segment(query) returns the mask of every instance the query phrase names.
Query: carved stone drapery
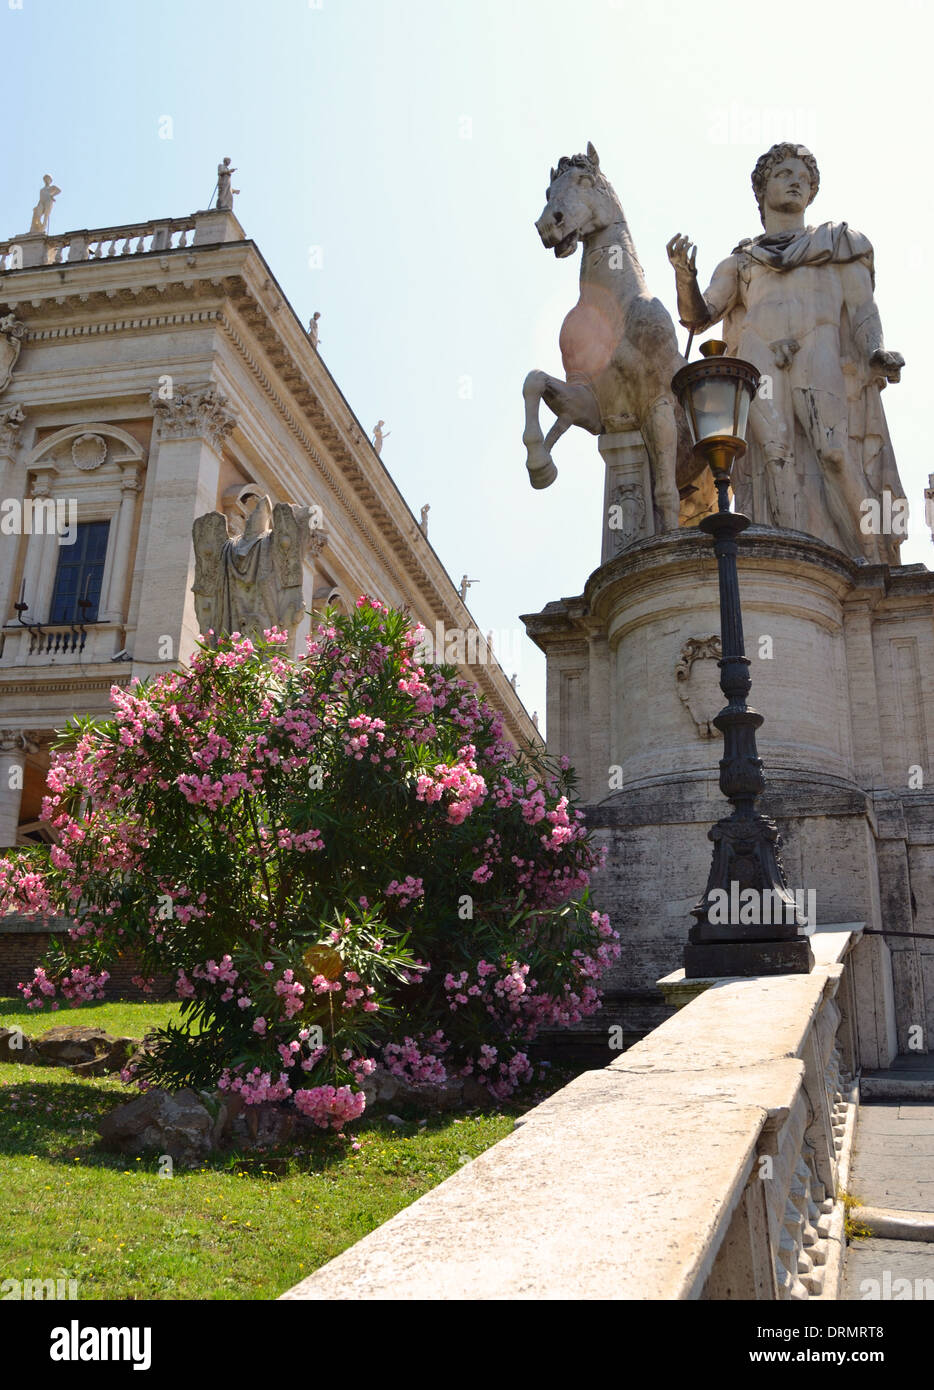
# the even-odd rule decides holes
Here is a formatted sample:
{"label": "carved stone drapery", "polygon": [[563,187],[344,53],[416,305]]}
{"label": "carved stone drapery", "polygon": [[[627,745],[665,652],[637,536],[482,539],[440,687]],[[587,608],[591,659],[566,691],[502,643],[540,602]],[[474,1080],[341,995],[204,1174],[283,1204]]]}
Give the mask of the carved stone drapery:
{"label": "carved stone drapery", "polygon": [[218,449],[236,425],[237,415],[229,408],[227,396],[212,384],[189,388],[175,385],[171,397],[165,399],[157,389],[151,393],[151,401],[158,424],[160,439],[185,439],[200,436],[207,438]]}
{"label": "carved stone drapery", "polygon": [[264,631],[274,626],[293,634],[304,617],[304,560],[311,545],[319,551],[325,542],[322,531],[310,531],[308,522],[313,508],[282,503],[271,506],[268,497],[261,497],[247,519],[243,534],[230,533],[227,517],[221,512],[210,512],[196,519],[193,528],[196,567],[193,589],[197,619],[203,635],[238,632],[252,639],[261,639]]}

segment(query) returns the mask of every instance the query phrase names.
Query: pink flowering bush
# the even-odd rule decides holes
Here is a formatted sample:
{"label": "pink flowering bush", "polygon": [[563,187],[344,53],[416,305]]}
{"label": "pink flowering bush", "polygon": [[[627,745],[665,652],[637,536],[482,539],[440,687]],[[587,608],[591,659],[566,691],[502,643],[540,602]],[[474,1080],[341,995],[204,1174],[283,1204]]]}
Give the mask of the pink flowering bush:
{"label": "pink flowering bush", "polygon": [[620,952],[610,922],[587,903],[588,875],[599,860],[574,807],[572,774],[532,746],[521,752],[503,738],[501,717],[453,669],[419,662],[420,632],[405,615],[363,598],[350,618],[329,614],[296,662],[283,657],[283,635],[272,629],[259,647],[237,635],[197,654],[190,668],[112,692],[113,718],[72,724],[55,754],[42,815],[56,843],[0,858],[0,911],[66,915],[74,921],[65,950],[51,954],[21,990],[32,1008],[101,998],[115,957],[129,950],[138,958],[140,984],[168,974],[182,1003],[182,1025],[163,1029],[136,1077],[143,1084],[215,1086],[238,1093],[246,1104],[288,1100],[321,1127],[339,1129],[363,1111],[362,1082],[378,1063],[414,1083],[471,1075],[501,1098],[533,1076],[527,1047],[541,1029],[571,1024],[600,1008],[599,978]]}

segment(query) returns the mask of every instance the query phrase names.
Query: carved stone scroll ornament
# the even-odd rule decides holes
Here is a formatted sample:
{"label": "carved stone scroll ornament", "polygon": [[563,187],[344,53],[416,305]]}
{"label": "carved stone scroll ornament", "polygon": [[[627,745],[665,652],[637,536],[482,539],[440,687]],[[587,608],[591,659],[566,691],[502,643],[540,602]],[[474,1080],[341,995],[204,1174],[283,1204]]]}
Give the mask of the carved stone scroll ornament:
{"label": "carved stone scroll ornament", "polygon": [[273,626],[292,633],[304,617],[303,564],[314,534],[308,526],[312,508],[281,503],[271,506],[268,497],[261,497],[250,514],[242,535],[231,535],[225,514],[215,511],[195,519],[193,532],[196,566],[192,589],[198,623],[203,634],[213,633],[215,644],[218,634],[236,632],[255,640]]}
{"label": "carved stone scroll ornament", "polygon": [[16,405],[0,410],[0,453],[4,452],[8,453],[16,447],[20,430],[26,419],[26,415],[20,405]]}
{"label": "carved stone scroll ornament", "polygon": [[18,321],[12,313],[0,318],[0,392],[4,391],[10,382],[21,351],[22,342],[27,333],[26,326]]}
{"label": "carved stone scroll ornament", "polygon": [[724,701],[718,683],[719,673],[716,664],[722,656],[720,636],[710,636],[705,638],[690,638],[683,645],[675,671],[679,695],[695,724],[701,738],[708,739],[719,736],[712,722]]}

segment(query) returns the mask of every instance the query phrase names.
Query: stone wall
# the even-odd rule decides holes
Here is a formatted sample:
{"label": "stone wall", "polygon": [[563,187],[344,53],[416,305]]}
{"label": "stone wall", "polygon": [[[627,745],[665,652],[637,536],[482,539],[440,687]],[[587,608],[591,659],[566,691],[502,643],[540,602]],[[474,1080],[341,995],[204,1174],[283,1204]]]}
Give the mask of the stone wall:
{"label": "stone wall", "polygon": [[[0,996],[17,997],[17,985],[22,981],[30,979],[37,964],[42,960],[50,946],[61,938],[67,928],[55,919],[30,919],[12,914],[0,920]],[[135,957],[129,953],[109,966],[110,978],[107,988],[108,997],[119,997],[124,999],[165,998],[171,995],[170,981],[157,978],[150,994],[145,994],[133,981],[132,977],[139,974],[139,964]]]}
{"label": "stone wall", "polygon": [[674,997],[694,994],[680,1011],[608,1067],[585,1073],[518,1121],[516,1131],[286,1294],[285,1299],[476,1299],[801,1300],[836,1297],[844,1245],[843,1201],[858,1100],[855,1077],[861,1053],[872,1055],[885,1028],[885,958],[857,932],[830,928],[812,938],[816,965],[810,975],[719,981],[697,995],[698,982],[670,985]]}
{"label": "stone wall", "polygon": [[[761,808],[779,824],[789,887],[815,892],[818,922],[862,922],[874,931],[934,933],[934,910],[925,886],[934,873],[934,575],[922,566],[859,565],[828,545],[801,534],[754,526],[740,538],[739,569],[745,636],[752,677],[750,704],[766,717],[757,741],[767,777]],[[595,883],[595,897],[622,935],[623,954],[607,982],[605,1021],[620,1023],[631,1037],[661,1022],[667,1013],[657,990],[654,1008],[645,1004],[658,979],[680,965],[693,907],[703,892],[712,855],[707,830],[727,809],[718,785],[722,740],[710,721],[725,702],[718,686],[719,621],[716,564],[708,538],[691,528],[631,543],[593,572],[582,595],[553,602],[522,620],[548,659],[548,751],[567,755],[578,770],[589,826],[609,845],[608,866]],[[934,1038],[934,938],[891,936],[901,1049],[915,1024]]]}

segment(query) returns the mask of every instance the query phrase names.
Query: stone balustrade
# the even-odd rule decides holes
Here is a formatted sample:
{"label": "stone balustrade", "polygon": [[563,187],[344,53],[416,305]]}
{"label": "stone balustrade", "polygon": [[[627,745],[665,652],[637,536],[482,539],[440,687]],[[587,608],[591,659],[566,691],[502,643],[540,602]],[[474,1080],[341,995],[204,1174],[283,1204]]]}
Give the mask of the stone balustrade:
{"label": "stone balustrade", "polygon": [[184,249],[194,245],[198,226],[219,223],[226,215],[213,210],[205,213],[91,230],[86,229],[48,236],[31,234],[13,238],[0,244],[0,273],[23,268],[74,263]]}
{"label": "stone balustrade", "polygon": [[123,624],[119,622],[98,622],[83,626],[76,624],[44,624],[29,628],[12,624],[0,630],[0,667],[47,665],[80,660],[85,664],[111,660],[122,644]]}
{"label": "stone balustrade", "polygon": [[861,1044],[857,1006],[870,1013],[885,993],[874,978],[883,959],[857,924],[819,929],[811,939],[817,965],[809,975],[689,983],[690,999],[680,1011],[605,1068],[583,1074],[518,1121],[516,1131],[283,1296],[287,1299],[803,1299],[836,1297],[845,1237],[843,1200],[858,1094],[855,1078],[863,1051],[872,1057],[878,1021],[867,1017],[867,1041]]}

